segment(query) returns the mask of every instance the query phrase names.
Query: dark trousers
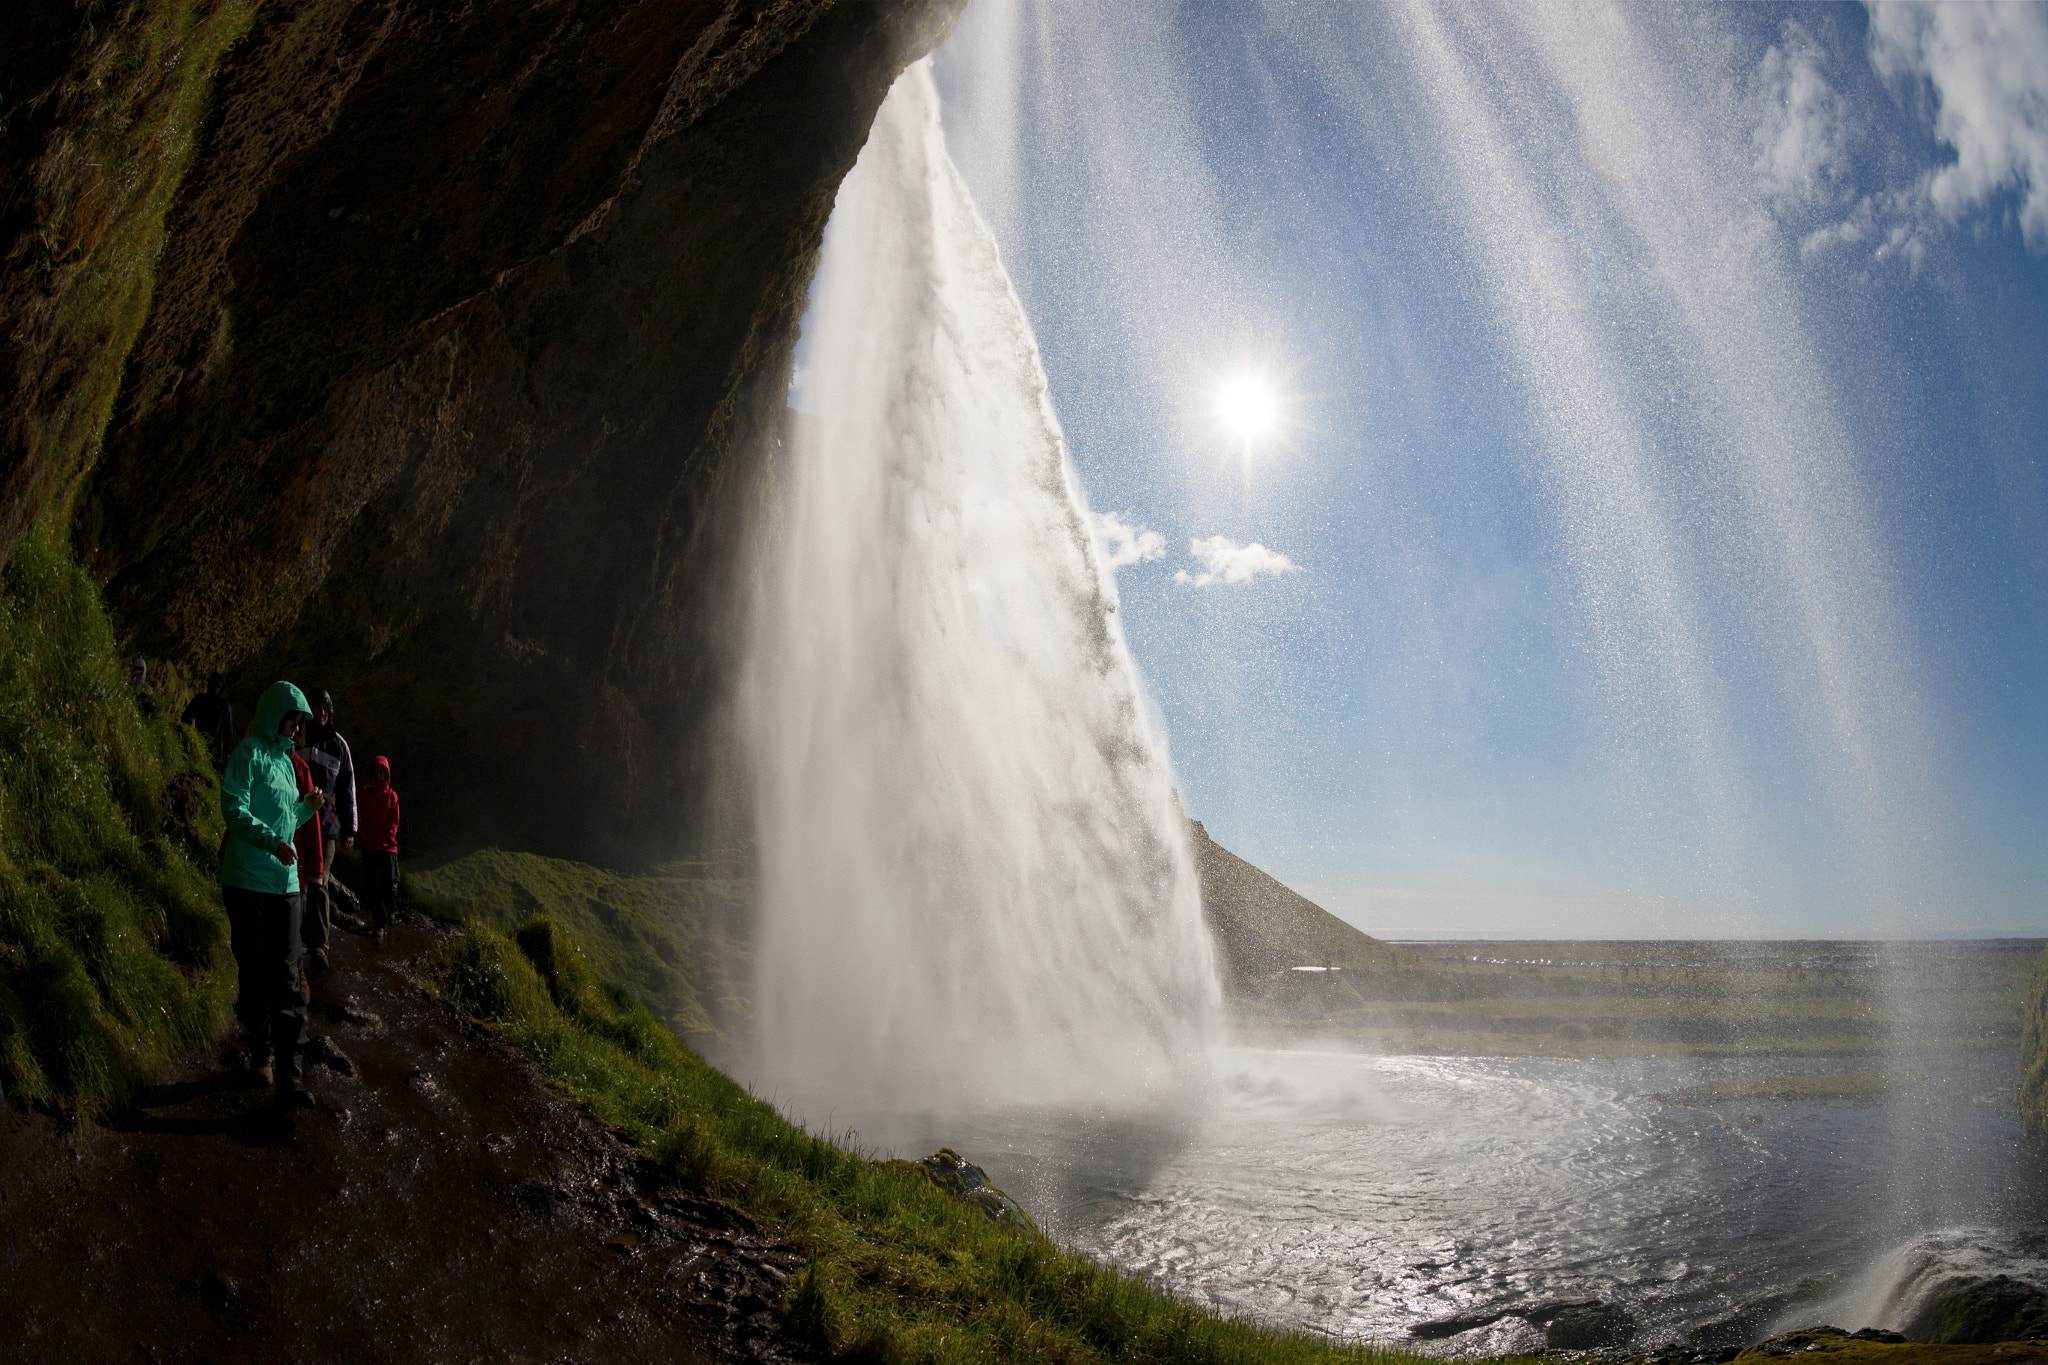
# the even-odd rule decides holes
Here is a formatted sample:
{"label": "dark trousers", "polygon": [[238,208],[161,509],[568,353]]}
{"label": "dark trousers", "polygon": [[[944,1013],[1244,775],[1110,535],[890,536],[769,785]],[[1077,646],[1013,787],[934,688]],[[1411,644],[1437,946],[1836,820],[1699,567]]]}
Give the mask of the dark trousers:
{"label": "dark trousers", "polygon": [[397,853],[366,850],[362,852],[363,897],[373,928],[380,930],[388,926],[395,911],[399,876]]}
{"label": "dark trousers", "polygon": [[331,901],[325,886],[325,878],[308,875],[302,868],[301,875],[303,889],[304,909],[301,924],[301,935],[305,949],[309,952],[323,952],[327,950],[331,935]]}
{"label": "dark trousers", "polygon": [[230,886],[222,889],[231,927],[231,946],[238,966],[239,988],[235,1009],[258,1061],[267,1051],[274,1060],[276,1079],[282,1083],[302,1077],[301,1050],[307,1038],[307,1011],[300,994],[302,963],[300,930],[303,906],[300,894],[268,894]]}

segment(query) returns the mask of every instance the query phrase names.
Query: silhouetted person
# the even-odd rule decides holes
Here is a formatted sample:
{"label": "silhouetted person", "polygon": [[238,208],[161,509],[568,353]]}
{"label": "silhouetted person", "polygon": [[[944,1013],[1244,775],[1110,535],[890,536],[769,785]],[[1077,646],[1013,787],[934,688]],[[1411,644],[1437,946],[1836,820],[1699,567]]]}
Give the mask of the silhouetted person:
{"label": "silhouetted person", "polygon": [[206,738],[216,769],[224,772],[228,754],[233,742],[233,724],[232,707],[227,697],[225,677],[220,671],[209,674],[207,690],[194,696],[181,714],[181,723],[191,724]]}
{"label": "silhouetted person", "polygon": [[[333,701],[326,689],[314,689],[311,701],[311,720],[301,752],[326,800],[320,814],[323,843],[329,859],[352,845],[357,823],[355,777],[349,746],[333,724]],[[323,869],[311,879],[307,892],[306,946],[310,950],[312,971],[326,968],[331,927],[331,910]]]}
{"label": "silhouetted person", "polygon": [[398,881],[397,837],[400,819],[399,799],[393,788],[388,760],[382,755],[375,758],[368,783],[358,792],[359,820],[357,833],[364,864],[363,892],[379,942],[383,941],[395,910]]}
{"label": "silhouetted person", "polygon": [[155,716],[157,709],[155,696],[147,677],[147,664],[145,659],[138,657],[132,661],[131,686],[139,712],[145,717]]}
{"label": "silhouetted person", "polygon": [[306,1010],[302,994],[300,922],[304,911],[292,837],[324,804],[317,789],[301,796],[290,753],[310,713],[302,693],[288,682],[276,682],[258,700],[252,734],[232,752],[222,783],[221,806],[227,829],[222,870],[223,891],[240,981],[236,1012],[249,1038],[251,1068],[261,1080],[274,1080],[280,1103],[310,1105],[313,1098],[303,1083],[301,1051],[306,1039]]}

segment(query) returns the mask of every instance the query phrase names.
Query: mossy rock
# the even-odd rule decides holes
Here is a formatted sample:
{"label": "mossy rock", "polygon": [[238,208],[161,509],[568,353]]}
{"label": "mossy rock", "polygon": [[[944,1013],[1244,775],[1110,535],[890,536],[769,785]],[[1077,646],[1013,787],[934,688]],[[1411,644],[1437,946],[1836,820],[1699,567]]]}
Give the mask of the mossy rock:
{"label": "mossy rock", "polygon": [[1028,1213],[989,1179],[984,1169],[966,1159],[949,1147],[944,1148],[918,1161],[897,1159],[878,1163],[882,1168],[932,1185],[949,1196],[979,1211],[996,1223],[1022,1230],[1041,1238],[1043,1234]]}
{"label": "mossy rock", "polygon": [[2025,1338],[2048,1337],[2048,1288],[2001,1274],[1948,1288],[1926,1305],[1911,1321],[1900,1325],[1910,1339],[1932,1343],[1989,1344]]}
{"label": "mossy rock", "polygon": [[1906,1341],[1897,1333],[1868,1329],[1853,1334],[1832,1326],[1819,1326],[1776,1336],[1736,1356],[1737,1365],[1766,1365],[1787,1357],[1819,1361],[1827,1365],[2039,1365],[2048,1359],[2048,1340],[2024,1339],[1990,1343],[1926,1343]]}

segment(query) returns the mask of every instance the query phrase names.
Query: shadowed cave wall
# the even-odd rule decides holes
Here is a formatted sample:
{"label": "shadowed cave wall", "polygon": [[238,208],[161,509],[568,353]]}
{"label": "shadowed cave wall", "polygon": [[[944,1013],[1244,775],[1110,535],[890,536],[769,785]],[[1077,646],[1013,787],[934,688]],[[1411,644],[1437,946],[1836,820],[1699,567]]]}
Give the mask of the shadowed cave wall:
{"label": "shadowed cave wall", "polygon": [[[97,443],[56,440],[96,334],[60,326],[64,263],[24,275],[23,225],[50,222],[81,139],[59,100],[36,105],[8,87],[6,225],[17,234],[6,296],[11,420],[0,456],[0,552],[36,516],[64,516],[135,652],[229,670],[240,709],[273,676],[333,689],[357,752],[392,755],[416,845],[478,838],[605,863],[675,853],[682,830],[701,827],[713,766],[706,725],[726,676],[740,515],[770,456],[803,299],[834,194],[894,76],[946,35],[961,0],[727,2],[266,0],[219,57],[189,162],[163,215],[153,280]],[[75,9],[101,30],[11,19],[10,51],[32,50],[80,91],[120,23],[147,24],[179,2]],[[120,183],[110,221],[148,188]]]}

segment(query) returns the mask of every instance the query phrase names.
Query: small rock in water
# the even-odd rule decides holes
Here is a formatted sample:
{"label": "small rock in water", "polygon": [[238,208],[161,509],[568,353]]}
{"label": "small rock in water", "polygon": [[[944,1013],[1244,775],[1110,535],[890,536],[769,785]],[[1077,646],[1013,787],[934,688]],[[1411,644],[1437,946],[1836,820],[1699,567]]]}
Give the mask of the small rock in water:
{"label": "small rock in water", "polygon": [[1546,1348],[1552,1350],[1573,1350],[1625,1345],[1634,1335],[1637,1326],[1631,1314],[1622,1305],[1600,1302],[1565,1306],[1550,1320],[1545,1337]]}
{"label": "small rock in water", "polygon": [[364,1030],[373,1030],[381,1027],[382,1023],[381,1016],[362,1007],[351,997],[344,1001],[337,1014],[338,1021]]}

